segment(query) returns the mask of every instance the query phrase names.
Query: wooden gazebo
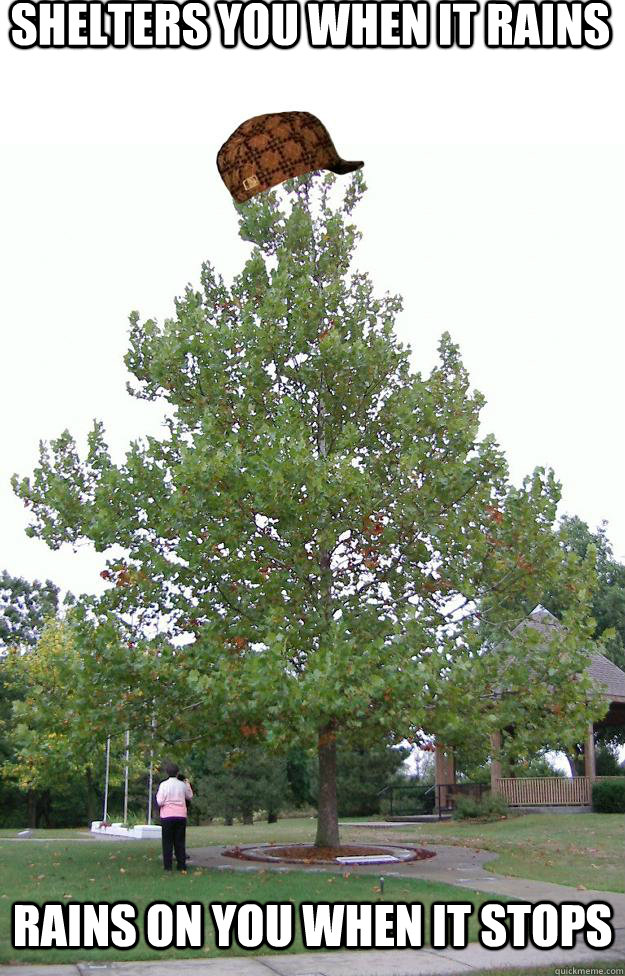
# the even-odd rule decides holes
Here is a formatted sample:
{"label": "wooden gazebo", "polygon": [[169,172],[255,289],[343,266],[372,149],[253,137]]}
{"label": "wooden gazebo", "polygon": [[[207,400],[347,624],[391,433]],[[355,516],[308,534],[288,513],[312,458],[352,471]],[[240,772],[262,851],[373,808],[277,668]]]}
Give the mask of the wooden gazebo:
{"label": "wooden gazebo", "polygon": [[[554,777],[527,778],[503,777],[501,763],[497,757],[501,746],[501,732],[494,732],[491,736],[491,792],[501,794],[510,806],[590,806],[592,798],[592,783],[597,779],[610,778],[596,776],[594,732],[597,728],[617,726],[625,726],[625,672],[602,654],[594,653],[590,656],[587,672],[596,684],[608,706],[608,711],[600,721],[588,725],[584,750],[584,775],[570,778]],[[436,791],[445,801],[452,792],[455,781],[453,751],[439,742],[436,748],[436,785],[450,788]],[[557,618],[542,606],[539,606],[512,631],[512,636],[529,626],[546,634],[553,627],[561,627]]]}

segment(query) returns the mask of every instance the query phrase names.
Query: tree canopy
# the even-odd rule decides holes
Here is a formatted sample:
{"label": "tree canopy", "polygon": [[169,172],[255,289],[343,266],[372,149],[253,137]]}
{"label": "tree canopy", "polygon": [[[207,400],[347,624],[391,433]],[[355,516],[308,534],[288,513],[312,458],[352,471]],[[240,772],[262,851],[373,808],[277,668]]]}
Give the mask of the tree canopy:
{"label": "tree canopy", "polygon": [[21,577],[14,577],[4,570],[0,576],[0,649],[12,646],[34,646],[38,640],[46,620],[57,614],[59,588],[48,579],[44,584],[37,581],[30,582]]}
{"label": "tree canopy", "polygon": [[[608,537],[608,527],[605,521],[593,532],[583,520],[576,516],[564,516],[560,521],[558,534],[562,545],[569,551],[584,559],[592,547],[596,553],[597,584],[593,594],[591,608],[595,623],[594,638],[598,639],[606,635],[602,641],[602,652],[625,671],[625,566],[614,558],[613,549]],[[561,616],[563,608],[566,604],[566,593],[557,584],[544,598],[545,604],[556,616]]]}
{"label": "tree canopy", "polygon": [[[164,324],[132,314],[127,366],[132,376],[130,395],[163,403],[166,434],[133,442],[123,463],[112,462],[102,423],[95,423],[83,458],[69,431],[42,448],[34,478],[14,478],[14,487],[33,515],[29,532],[54,547],[87,539],[103,554],[113,552],[101,574],[110,585],[102,597],[83,602],[78,633],[92,690],[92,708],[111,722],[149,729],[152,716],[162,740],[181,743],[221,738],[283,750],[296,743],[317,750],[319,761],[319,844],[337,845],[336,746],[400,740],[420,728],[444,727],[453,738],[467,724],[482,735],[491,727],[497,674],[505,664],[523,695],[515,707],[533,715],[526,732],[536,731],[547,693],[520,653],[504,642],[495,672],[481,648],[507,638],[522,600],[536,602],[557,577],[570,587],[564,664],[556,640],[534,666],[554,682],[583,670],[592,567],[560,548],[553,529],[560,488],[552,472],[538,467],[518,488],[510,484],[505,457],[492,436],[479,434],[482,395],[472,389],[458,349],[447,333],[440,340],[438,365],[426,377],[411,368],[410,353],[393,330],[402,302],[396,295],[376,296],[369,275],[350,269],[360,235],[350,218],[366,187],[357,172],[336,203],[333,174],[304,176],[238,207],[241,236],[253,246],[242,270],[229,287],[209,262],[203,266],[199,289],[189,285]],[[572,693],[568,731],[577,726],[586,688]]]}

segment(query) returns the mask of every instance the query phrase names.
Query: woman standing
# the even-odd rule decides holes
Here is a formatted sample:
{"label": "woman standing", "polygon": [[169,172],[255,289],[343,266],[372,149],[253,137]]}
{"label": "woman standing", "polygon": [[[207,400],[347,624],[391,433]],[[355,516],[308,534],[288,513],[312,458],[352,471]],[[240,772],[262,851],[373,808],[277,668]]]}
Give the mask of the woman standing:
{"label": "woman standing", "polygon": [[172,852],[175,852],[177,871],[186,871],[186,850],[185,845],[187,814],[186,801],[192,799],[193,793],[188,780],[178,780],[179,767],[173,763],[166,763],[164,768],[168,778],[161,783],[157,792],[156,801],[160,809],[160,816],[162,831],[163,866],[166,871],[172,871]]}

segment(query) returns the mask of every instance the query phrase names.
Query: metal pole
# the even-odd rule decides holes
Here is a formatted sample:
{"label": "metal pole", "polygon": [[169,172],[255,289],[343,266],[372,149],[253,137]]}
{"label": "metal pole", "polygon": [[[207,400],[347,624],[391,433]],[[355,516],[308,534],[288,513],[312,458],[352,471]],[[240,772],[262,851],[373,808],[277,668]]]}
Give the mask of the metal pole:
{"label": "metal pole", "polygon": [[127,823],[128,813],[128,795],[129,773],[129,754],[130,734],[129,730],[126,730],[125,737],[125,743],[126,747],[125,756],[124,796],[124,814],[123,819],[125,824]]}
{"label": "metal pole", "polygon": [[152,801],[153,785],[153,749],[150,752],[149,778],[148,793],[148,813],[147,822],[150,826],[152,822],[152,807],[153,799]]}
{"label": "metal pole", "polygon": [[103,822],[106,822],[108,814],[108,800],[109,778],[110,752],[110,736],[108,736],[106,742],[106,753],[105,776],[104,804],[103,815]]}
{"label": "metal pole", "polygon": [[[149,783],[148,786],[148,813],[147,822],[150,826],[152,822],[153,796],[153,759],[154,753],[153,744],[150,750]],[[154,738],[155,720],[154,713],[151,720],[151,730],[152,744]]]}

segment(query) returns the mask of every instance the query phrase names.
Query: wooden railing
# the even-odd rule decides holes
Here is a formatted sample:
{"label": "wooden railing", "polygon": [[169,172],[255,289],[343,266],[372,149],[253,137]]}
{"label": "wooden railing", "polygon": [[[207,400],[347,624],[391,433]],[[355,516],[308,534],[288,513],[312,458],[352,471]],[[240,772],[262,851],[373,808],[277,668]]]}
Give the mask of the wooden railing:
{"label": "wooden railing", "polygon": [[592,783],[598,780],[610,779],[613,777],[594,777],[579,776],[572,778],[550,777],[520,778],[501,778],[496,781],[496,790],[505,799],[509,806],[527,806],[590,805],[592,801]]}

